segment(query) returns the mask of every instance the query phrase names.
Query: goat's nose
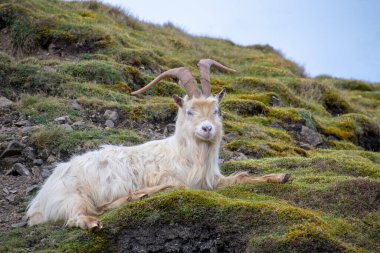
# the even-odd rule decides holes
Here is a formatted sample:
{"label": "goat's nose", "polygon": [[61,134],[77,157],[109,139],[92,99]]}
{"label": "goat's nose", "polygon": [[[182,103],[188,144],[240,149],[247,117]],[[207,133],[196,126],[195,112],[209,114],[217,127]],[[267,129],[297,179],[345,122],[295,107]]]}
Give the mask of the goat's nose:
{"label": "goat's nose", "polygon": [[212,130],[212,126],[202,126],[202,130],[207,133],[208,133]]}

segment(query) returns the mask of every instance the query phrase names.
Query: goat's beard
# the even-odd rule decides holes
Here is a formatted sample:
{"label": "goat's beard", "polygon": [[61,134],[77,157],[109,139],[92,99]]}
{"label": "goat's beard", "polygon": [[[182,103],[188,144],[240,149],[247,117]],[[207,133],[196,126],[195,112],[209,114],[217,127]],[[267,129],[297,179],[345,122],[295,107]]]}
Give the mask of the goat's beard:
{"label": "goat's beard", "polygon": [[222,138],[223,133],[218,131],[216,133],[209,137],[205,137],[201,135],[196,133],[196,132],[194,133],[195,139],[197,142],[202,143],[213,144],[220,143],[220,142]]}

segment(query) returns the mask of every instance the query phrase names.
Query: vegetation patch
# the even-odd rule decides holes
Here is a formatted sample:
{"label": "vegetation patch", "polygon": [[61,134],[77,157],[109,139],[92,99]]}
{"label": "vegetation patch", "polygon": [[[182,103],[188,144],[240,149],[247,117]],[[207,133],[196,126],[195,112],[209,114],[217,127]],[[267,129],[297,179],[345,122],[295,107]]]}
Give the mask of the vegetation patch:
{"label": "vegetation patch", "polygon": [[51,153],[60,155],[63,157],[68,157],[79,149],[80,150],[85,150],[97,148],[102,144],[115,144],[132,145],[141,143],[144,139],[132,131],[128,130],[115,130],[117,129],[102,130],[94,129],[86,131],[68,131],[59,127],[48,127],[39,129],[33,132],[31,136],[31,143],[36,146],[40,153],[41,151],[47,150]]}
{"label": "vegetation patch", "polygon": [[252,241],[250,251],[255,252],[311,252],[315,253],[320,252],[327,252],[331,253],[340,252],[361,252],[361,249],[354,248],[348,244],[334,238],[332,234],[323,227],[318,227],[313,224],[305,223],[307,224],[296,225],[292,227],[288,232],[280,236],[269,236]]}
{"label": "vegetation patch", "polygon": [[135,123],[149,122],[162,123],[169,123],[173,122],[175,117],[177,113],[177,106],[173,103],[151,103],[144,105],[132,105],[125,108],[128,120]]}
{"label": "vegetation patch", "polygon": [[232,161],[223,164],[222,166],[223,170],[231,171],[248,170],[262,167],[266,171],[269,173],[280,172],[278,171],[297,172],[303,171],[306,173],[333,173],[330,175],[339,175],[356,176],[376,178],[376,179],[380,177],[379,165],[366,158],[356,154],[346,155],[339,152],[321,155],[316,155],[310,158],[296,157],[274,158],[269,158],[258,160]]}
{"label": "vegetation patch", "polygon": [[349,140],[362,147],[367,150],[376,151],[380,151],[380,130],[379,126],[375,121],[364,115],[360,114],[347,114],[340,117],[330,119],[320,118],[317,117],[318,127],[322,133],[328,136],[331,135],[343,140]]}
{"label": "vegetation patch", "polygon": [[63,115],[67,115],[71,117],[72,120],[79,119],[80,113],[77,111],[73,110],[65,100],[53,97],[45,97],[41,95],[37,95],[33,96],[25,94],[21,96],[20,102],[18,106],[18,111],[22,114],[29,118],[33,122],[39,124],[44,124],[53,123],[54,119]]}
{"label": "vegetation patch", "polygon": [[234,100],[227,100],[223,102],[223,106],[227,109],[243,116],[248,116],[263,115],[268,114],[269,110],[265,104],[261,102],[253,100],[249,100],[238,99]]}
{"label": "vegetation patch", "polygon": [[119,83],[126,83],[136,81],[137,79],[140,84],[142,82],[141,77],[136,75],[132,76],[134,73],[130,73],[132,70],[128,68],[122,68],[114,65],[106,61],[84,61],[79,64],[71,65],[64,67],[64,72],[72,76],[80,81],[90,81],[98,83],[111,85],[115,85]]}

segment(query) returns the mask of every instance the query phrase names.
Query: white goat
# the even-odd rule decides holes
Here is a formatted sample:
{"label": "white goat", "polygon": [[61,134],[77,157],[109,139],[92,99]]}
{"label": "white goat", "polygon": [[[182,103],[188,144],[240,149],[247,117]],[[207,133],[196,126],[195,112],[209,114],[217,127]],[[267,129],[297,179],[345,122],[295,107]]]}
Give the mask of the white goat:
{"label": "white goat", "polygon": [[209,59],[199,60],[200,78],[202,85],[202,90],[197,89],[197,82],[189,70],[183,67],[169,70],[163,73],[146,86],[132,94],[139,94],[155,85],[162,79],[168,77],[177,77],[188,94],[183,98],[173,95],[174,100],[178,107],[178,114],[175,134],[167,139],[151,141],[141,145],[129,147],[115,146],[105,146],[101,149],[72,158],[69,162],[59,164],[30,204],[27,212],[28,224],[33,225],[48,221],[64,219],[68,226],[75,226],[88,229],[100,229],[102,225],[96,216],[108,209],[118,207],[129,202],[141,199],[168,188],[182,187],[192,189],[205,189],[209,190],[234,184],[245,184],[259,182],[285,183],[290,179],[290,174],[273,174],[261,177],[253,177],[244,172],[239,173],[229,176],[222,176],[218,164],[220,143],[223,135],[219,104],[225,94],[224,88],[216,97],[211,95],[210,80],[210,68],[213,64],[222,70],[235,71]]}

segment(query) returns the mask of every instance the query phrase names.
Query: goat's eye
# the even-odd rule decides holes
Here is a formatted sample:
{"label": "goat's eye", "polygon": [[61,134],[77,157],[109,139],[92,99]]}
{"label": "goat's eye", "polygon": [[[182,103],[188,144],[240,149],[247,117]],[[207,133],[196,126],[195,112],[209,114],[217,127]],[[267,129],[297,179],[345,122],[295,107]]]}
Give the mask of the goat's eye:
{"label": "goat's eye", "polygon": [[193,116],[193,113],[191,111],[187,111],[187,115],[189,116]]}
{"label": "goat's eye", "polygon": [[215,109],[213,113],[213,115],[218,115],[219,111],[218,109]]}

